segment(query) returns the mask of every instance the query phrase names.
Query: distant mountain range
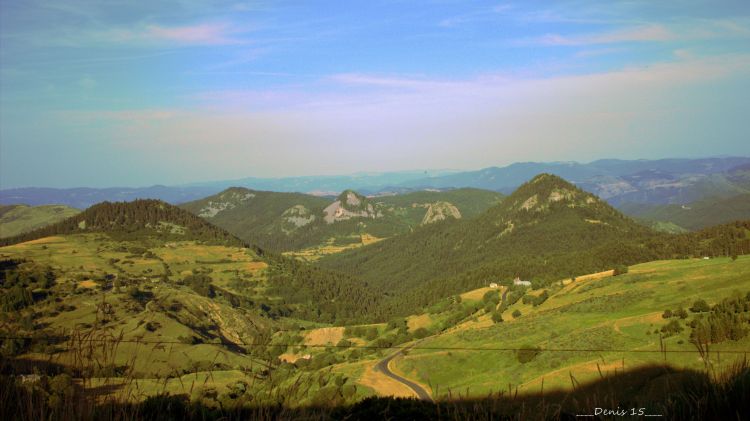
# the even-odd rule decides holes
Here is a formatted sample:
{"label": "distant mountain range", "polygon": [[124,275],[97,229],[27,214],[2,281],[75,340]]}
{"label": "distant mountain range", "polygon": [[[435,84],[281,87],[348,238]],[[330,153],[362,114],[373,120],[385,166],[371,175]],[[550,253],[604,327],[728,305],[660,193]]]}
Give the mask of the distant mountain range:
{"label": "distant mountain range", "polygon": [[727,197],[738,194],[750,192],[750,158],[731,157],[725,158],[644,160],[600,160],[585,164],[572,162],[532,163],[518,163],[503,167],[493,167],[471,172],[465,172],[404,182],[402,187],[439,188],[453,186],[468,186],[509,193],[538,173],[549,173],[563,178],[616,206],[627,202],[660,204],[687,203],[713,196]]}
{"label": "distant mountain range", "polygon": [[[750,219],[750,194],[741,194],[735,196],[724,198],[707,199],[683,205],[674,204],[660,205],[630,203],[624,205],[620,208],[624,213],[643,220],[657,222],[669,222],[685,230],[697,230],[711,226],[744,219]],[[658,225],[653,227],[659,229]]]}
{"label": "distant mountain range", "polygon": [[155,199],[164,201],[172,204],[176,204],[198,199],[215,193],[219,191],[214,188],[194,186],[190,187],[158,186],[141,188],[118,187],[106,188],[47,188],[37,187],[0,190],[0,203],[8,205],[13,204],[22,204],[34,206],[50,204],[60,204],[80,209],[84,209],[98,203],[105,201],[130,201],[138,199]]}
{"label": "distant mountain range", "polygon": [[23,188],[0,190],[0,203],[36,205],[49,204],[61,204],[77,208],[84,208],[102,201],[122,201],[144,198],[160,199],[173,204],[190,202],[218,193],[229,187],[243,187],[255,190],[267,190],[279,192],[301,192],[334,197],[344,190],[352,189],[365,196],[399,194],[430,189],[445,189],[469,187],[509,193],[536,174],[547,173],[563,177],[585,190],[598,196],[614,206],[629,209],[629,204],[648,204],[652,205],[685,204],[708,199],[720,199],[750,193],[750,157],[722,157],[698,159],[628,160],[606,159],[583,164],[575,162],[517,163],[504,167],[491,167],[476,171],[438,171],[430,172],[420,171],[362,174],[343,176],[322,176],[278,178],[250,178],[176,186],[156,186],[144,188],[75,188],[71,189]]}

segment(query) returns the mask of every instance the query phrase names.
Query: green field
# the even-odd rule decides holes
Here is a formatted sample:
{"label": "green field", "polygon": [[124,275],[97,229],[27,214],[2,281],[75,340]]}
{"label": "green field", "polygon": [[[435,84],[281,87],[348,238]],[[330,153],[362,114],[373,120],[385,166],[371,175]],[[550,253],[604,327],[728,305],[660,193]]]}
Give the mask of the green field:
{"label": "green field", "polygon": [[[419,346],[441,348],[517,348],[529,345],[547,349],[569,350],[584,349],[593,351],[579,352],[542,351],[533,361],[521,364],[513,351],[437,350],[414,350],[397,362],[398,369],[406,373],[414,373],[421,382],[430,385],[435,396],[459,393],[482,396],[492,391],[507,390],[509,386],[520,391],[539,392],[543,382],[545,390],[571,387],[572,379],[582,383],[614,372],[646,365],[666,362],[677,367],[704,369],[705,365],[698,352],[678,353],[646,353],[624,352],[619,350],[661,350],[660,335],[653,332],[669,322],[661,317],[665,309],[689,308],[697,298],[714,304],[726,298],[750,292],[750,256],[743,256],[735,261],[728,259],[659,261],[632,266],[628,274],[600,279],[575,282],[565,286],[558,286],[547,301],[537,307],[518,302],[503,313],[504,322],[478,328],[471,322],[423,341]],[[709,356],[712,368],[719,370],[745,355],[722,354],[718,351],[737,350],[750,350],[750,341],[747,337],[739,341],[727,341],[711,346]],[[689,341],[690,328],[685,326],[694,316],[691,312],[690,317],[680,322],[686,330],[663,340],[663,346],[668,350],[697,351]],[[523,315],[516,319],[510,313],[519,309]]]}
{"label": "green field", "polygon": [[61,221],[80,212],[79,210],[63,205],[46,205],[38,206],[16,205],[0,205],[0,238],[10,237]]}

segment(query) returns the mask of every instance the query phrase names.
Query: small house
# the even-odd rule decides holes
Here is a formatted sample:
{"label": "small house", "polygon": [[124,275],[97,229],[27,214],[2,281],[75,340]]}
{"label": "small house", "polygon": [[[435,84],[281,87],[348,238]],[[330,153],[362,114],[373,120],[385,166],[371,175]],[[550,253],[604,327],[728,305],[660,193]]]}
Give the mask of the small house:
{"label": "small house", "polygon": [[497,283],[493,282],[489,284],[489,287],[493,289],[495,289],[499,288],[499,285]]}
{"label": "small house", "polygon": [[529,281],[523,281],[519,278],[521,277],[516,277],[513,282],[514,285],[519,286],[531,286],[531,282]]}

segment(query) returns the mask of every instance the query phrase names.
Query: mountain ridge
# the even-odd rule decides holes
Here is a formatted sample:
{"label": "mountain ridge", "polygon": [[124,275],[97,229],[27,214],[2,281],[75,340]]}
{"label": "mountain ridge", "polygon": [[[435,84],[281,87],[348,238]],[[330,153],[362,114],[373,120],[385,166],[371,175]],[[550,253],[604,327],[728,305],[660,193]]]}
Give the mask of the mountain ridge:
{"label": "mountain ridge", "polygon": [[162,201],[150,199],[140,199],[130,202],[102,202],[60,222],[22,234],[0,240],[0,246],[9,245],[55,235],[71,234],[89,232],[102,232],[116,235],[121,238],[154,237],[185,240],[191,239],[204,241],[210,244],[241,246],[245,245],[242,241],[223,230],[186,211]]}
{"label": "mountain ridge", "polygon": [[396,307],[405,309],[418,303],[428,305],[431,300],[493,283],[508,282],[518,276],[540,287],[557,280],[653,260],[697,256],[728,255],[750,251],[750,241],[746,237],[750,225],[747,221],[712,227],[696,233],[673,235],[657,232],[636,222],[599,198],[554,175],[542,174],[525,183],[502,201],[475,218],[450,224],[438,223],[423,226],[411,232],[359,248],[324,257],[319,261],[322,266],[359,277],[393,297]]}
{"label": "mountain ridge", "polygon": [[[155,186],[144,188],[74,189],[20,188],[0,190],[0,203],[27,203],[31,205],[59,203],[82,209],[100,201],[117,201],[147,198],[161,199],[174,204],[190,202],[219,192],[233,186],[262,190],[290,192],[339,192],[346,189],[353,189],[367,196],[381,193],[404,192],[434,188],[456,188],[471,187],[508,193],[538,173],[549,172],[565,178],[615,205],[637,201],[661,204],[700,200],[718,194],[726,196],[750,191],[750,174],[738,171],[750,164],[749,157],[716,157],[712,158],[639,160],[602,159],[587,163],[569,162],[536,162],[516,163],[501,167],[492,167],[471,171],[438,171],[431,174],[420,171],[384,173],[373,175],[365,174],[348,176],[292,177],[273,179],[248,178],[230,181],[207,182],[176,186]],[[650,170],[659,170],[664,177],[639,178],[632,175],[645,174]]]}
{"label": "mountain ridge", "polygon": [[[423,223],[446,218],[452,219],[464,216],[473,216],[500,200],[502,194],[475,189],[458,189],[441,192],[415,192],[402,195],[369,197],[348,188],[332,199],[296,193],[264,192],[235,187],[213,196],[181,205],[181,207],[220,226],[246,241],[277,252],[296,251],[306,248],[324,245],[332,242],[338,245],[363,244],[362,237],[383,238],[407,232]],[[428,219],[427,214],[432,212]]]}

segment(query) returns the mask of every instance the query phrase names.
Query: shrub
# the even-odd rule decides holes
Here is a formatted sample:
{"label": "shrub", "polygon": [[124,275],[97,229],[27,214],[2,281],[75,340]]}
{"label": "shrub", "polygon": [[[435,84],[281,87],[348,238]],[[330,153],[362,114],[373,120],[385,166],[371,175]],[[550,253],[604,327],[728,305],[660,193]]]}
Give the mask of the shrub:
{"label": "shrub", "polygon": [[32,295],[28,288],[25,288],[19,285],[15,285],[4,293],[2,296],[1,303],[2,310],[6,312],[11,311],[19,310],[28,306],[33,303]]}
{"label": "shrub", "polygon": [[512,316],[515,318],[519,318],[522,314],[520,310],[517,309],[513,311]]}
{"label": "shrub", "polygon": [[487,302],[484,307],[484,311],[489,314],[490,313],[495,309],[496,305],[496,304],[491,302]]}
{"label": "shrub", "polygon": [[390,320],[387,325],[387,329],[385,330],[391,330],[401,328],[402,326],[406,326],[406,320],[402,318],[396,318],[391,320]]}
{"label": "shrub", "polygon": [[344,397],[348,399],[352,398],[356,393],[356,386],[351,384],[346,384],[341,388],[341,392]]}
{"label": "shrub", "polygon": [[710,307],[706,301],[702,299],[700,299],[695,301],[692,307],[690,307],[690,311],[696,313],[708,312],[710,311]]}
{"label": "shrub", "polygon": [[544,290],[539,296],[535,297],[535,299],[532,303],[533,306],[536,306],[540,305],[546,301],[549,297],[549,295],[548,290]]}
{"label": "shrub", "polygon": [[501,312],[497,311],[493,312],[493,313],[491,318],[494,323],[498,323],[503,322],[503,318],[502,317]]}
{"label": "shrub", "polygon": [[160,328],[161,328],[161,324],[158,322],[152,321],[150,321],[146,323],[144,327],[147,331],[152,332],[154,332]]}
{"label": "shrub", "polygon": [[523,364],[527,363],[531,361],[537,357],[541,352],[541,348],[529,345],[525,345],[516,351],[516,356],[518,361]]}
{"label": "shrub", "polygon": [[424,327],[420,327],[413,332],[413,336],[418,339],[421,339],[425,337],[429,336],[430,332],[425,328]]}
{"label": "shrub", "polygon": [[498,292],[495,290],[490,290],[492,291],[487,291],[484,295],[482,301],[485,303],[492,303],[497,304],[500,302],[500,298]]}
{"label": "shrub", "polygon": [[672,320],[666,325],[661,328],[660,331],[667,337],[668,337],[679,333],[684,330],[680,323],[676,320]]}
{"label": "shrub", "polygon": [[192,274],[194,275],[189,275],[183,280],[184,284],[188,286],[200,295],[210,298],[213,298],[215,295],[215,291],[212,284],[211,285],[212,279],[210,276],[203,274]]}
{"label": "shrub", "polygon": [[378,335],[378,331],[376,327],[369,327],[366,331],[363,337],[367,340],[374,340]]}

